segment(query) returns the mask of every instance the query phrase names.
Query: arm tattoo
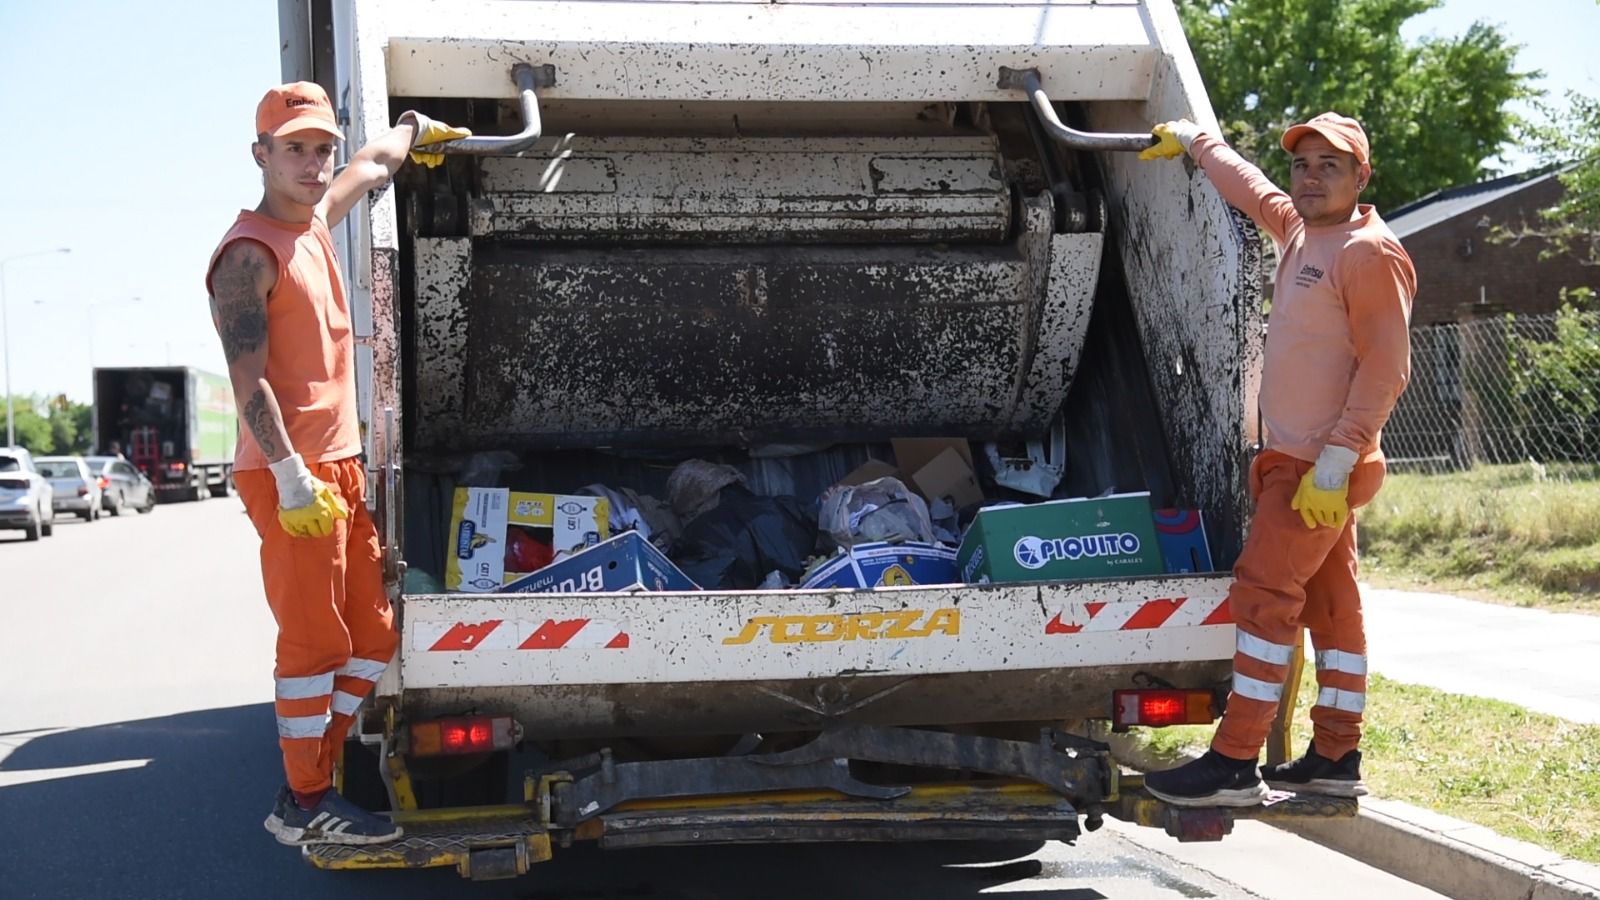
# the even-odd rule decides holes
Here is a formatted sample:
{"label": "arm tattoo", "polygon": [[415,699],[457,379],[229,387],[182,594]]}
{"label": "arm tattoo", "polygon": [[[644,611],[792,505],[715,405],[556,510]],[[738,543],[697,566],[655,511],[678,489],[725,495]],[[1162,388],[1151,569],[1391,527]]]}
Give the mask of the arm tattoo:
{"label": "arm tattoo", "polygon": [[276,458],[280,452],[277,439],[278,431],[277,418],[264,390],[257,388],[245,405],[243,412],[243,418],[259,447],[268,459]]}
{"label": "arm tattoo", "polygon": [[214,290],[212,301],[217,327],[227,362],[231,364],[241,357],[259,349],[267,339],[267,316],[265,300],[258,294],[257,285],[265,266],[261,252],[236,253],[233,260],[219,267],[213,279]]}

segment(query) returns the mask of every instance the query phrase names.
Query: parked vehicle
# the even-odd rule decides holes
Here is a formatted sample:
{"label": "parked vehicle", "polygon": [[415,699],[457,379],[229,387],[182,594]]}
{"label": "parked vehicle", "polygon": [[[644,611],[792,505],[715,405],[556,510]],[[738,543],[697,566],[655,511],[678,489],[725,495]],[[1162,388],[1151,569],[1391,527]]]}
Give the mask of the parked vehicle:
{"label": "parked vehicle", "polygon": [[129,462],[148,477],[160,502],[227,496],[232,490],[231,469],[238,427],[231,384],[226,378],[188,367],[140,367],[136,368],[97,368],[94,373],[95,447],[100,453],[110,453],[119,446]]}
{"label": "parked vehicle", "polygon": [[103,509],[115,516],[120,515],[125,510],[132,509],[142,513],[149,513],[156,504],[156,494],[154,486],[146,476],[125,459],[111,456],[93,456],[87,458],[91,471],[97,473],[103,496]]}
{"label": "parked vehicle", "polygon": [[50,481],[39,473],[28,450],[18,447],[0,448],[0,529],[23,530],[28,541],[37,541],[42,536],[53,535],[53,490]]}
{"label": "parked vehicle", "polygon": [[53,491],[53,514],[70,513],[90,522],[98,520],[103,504],[103,493],[100,479],[83,457],[54,456],[38,458],[35,462],[40,473],[50,480]]}
{"label": "parked vehicle", "polygon": [[[1355,815],[1354,804],[1277,803],[1251,810],[1177,810],[1149,796],[1100,745],[1057,730],[1062,722],[1115,718],[1118,728],[1213,719],[1228,698],[1236,633],[1224,598],[1244,533],[1261,348],[1260,237],[1191,167],[1138,162],[1153,124],[1183,117],[1216,127],[1173,0],[1007,4],[968,0],[904,3],[476,2],[443,15],[410,0],[280,0],[285,81],[316,78],[347,106],[352,147],[383,132],[407,104],[474,132],[436,168],[408,167],[339,229],[357,343],[357,383],[387,583],[402,631],[398,652],[359,717],[340,790],[391,809],[407,834],[390,845],[307,849],[313,865],[347,868],[453,865],[473,878],[517,875],[577,839],[617,848],[726,842],[1074,838],[1114,815],[1191,840],[1219,840],[1238,816]],[[761,492],[814,497],[894,438],[919,436],[1063,446],[1062,498],[1148,490],[1154,506],[1202,510],[1215,571],[1181,575],[830,590],[453,594],[442,591],[453,490],[460,475],[509,458],[530,489],[562,491],[604,481],[663,497],[662,453],[713,447]],[[757,459],[749,448],[801,442],[826,450]]]}

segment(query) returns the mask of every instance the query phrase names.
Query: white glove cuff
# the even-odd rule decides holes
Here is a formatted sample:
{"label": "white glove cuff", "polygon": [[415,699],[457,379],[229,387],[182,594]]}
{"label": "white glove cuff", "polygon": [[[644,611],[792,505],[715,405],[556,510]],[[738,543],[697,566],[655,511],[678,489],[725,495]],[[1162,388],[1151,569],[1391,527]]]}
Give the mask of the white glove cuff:
{"label": "white glove cuff", "polygon": [[403,124],[410,119],[414,129],[411,145],[412,150],[416,148],[420,139],[427,131],[432,124],[432,120],[426,116],[413,110],[403,111],[396,124]]}
{"label": "white glove cuff", "polygon": [[1314,485],[1322,490],[1335,490],[1345,484],[1351,471],[1359,458],[1359,452],[1342,446],[1331,444],[1324,446],[1315,465]]}
{"label": "white glove cuff", "polygon": [[315,481],[300,455],[295,453],[285,459],[269,465],[269,469],[275,477],[281,509],[295,509],[310,505],[315,497]]}
{"label": "white glove cuff", "polygon": [[1194,140],[1203,132],[1200,126],[1192,122],[1180,120],[1171,124],[1171,129],[1174,136],[1180,143],[1186,151],[1189,151]]}

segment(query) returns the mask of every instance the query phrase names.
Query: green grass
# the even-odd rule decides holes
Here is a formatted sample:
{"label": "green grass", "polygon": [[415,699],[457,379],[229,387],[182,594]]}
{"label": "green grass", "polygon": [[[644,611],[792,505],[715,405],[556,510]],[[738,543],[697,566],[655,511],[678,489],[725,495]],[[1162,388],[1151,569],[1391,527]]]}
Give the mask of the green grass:
{"label": "green grass", "polygon": [[[1486,826],[1496,832],[1533,843],[1574,858],[1600,864],[1600,726],[1578,725],[1502,702],[1458,695],[1370,676],[1362,773],[1374,796],[1401,801]],[[1211,726],[1187,726],[1146,731],[1148,747],[1160,755],[1175,756],[1179,750],[1205,748],[1212,732]],[[1302,682],[1292,745],[1297,756],[1310,740],[1309,708],[1315,697],[1314,677]]]}
{"label": "green grass", "polygon": [[1481,466],[1465,472],[1435,475],[1390,474],[1376,499],[1359,514],[1363,577],[1381,585],[1446,591],[1517,605],[1600,614],[1600,466],[1537,467],[1524,465]]}

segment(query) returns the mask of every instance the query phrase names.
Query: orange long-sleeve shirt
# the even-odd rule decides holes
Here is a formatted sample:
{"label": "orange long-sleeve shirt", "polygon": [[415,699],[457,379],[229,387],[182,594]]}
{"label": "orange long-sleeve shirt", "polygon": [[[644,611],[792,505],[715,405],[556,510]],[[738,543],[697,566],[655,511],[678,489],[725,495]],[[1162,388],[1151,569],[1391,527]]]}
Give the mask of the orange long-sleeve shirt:
{"label": "orange long-sleeve shirt", "polygon": [[1214,136],[1203,134],[1195,139],[1189,151],[1227,202],[1249,215],[1278,244],[1280,255],[1265,350],[1259,403],[1267,433],[1266,446],[1307,461],[1315,461],[1326,443],[1357,450],[1364,460],[1381,458],[1380,433],[1409,378],[1409,320],[1417,273],[1397,238],[1370,205],[1360,204],[1352,221],[1331,226],[1306,226],[1289,197],[1258,169]]}

